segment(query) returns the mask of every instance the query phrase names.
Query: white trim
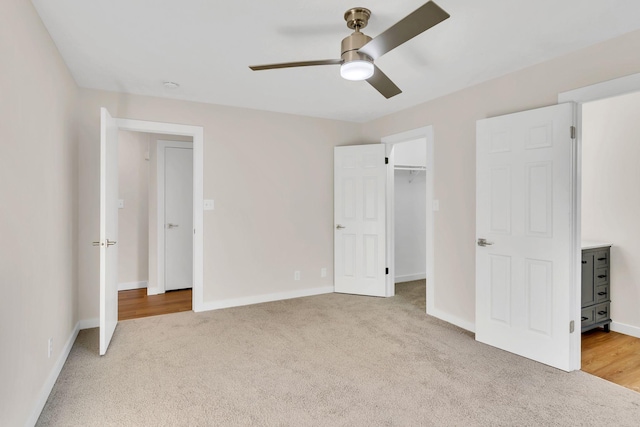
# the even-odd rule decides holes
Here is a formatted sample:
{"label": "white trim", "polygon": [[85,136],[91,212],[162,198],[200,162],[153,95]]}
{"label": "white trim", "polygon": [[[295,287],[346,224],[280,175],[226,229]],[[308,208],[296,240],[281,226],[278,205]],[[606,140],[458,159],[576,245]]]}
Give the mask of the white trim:
{"label": "white trim", "polygon": [[203,268],[204,264],[203,253],[203,180],[204,168],[203,164],[204,136],[204,127],[196,126],[126,119],[116,119],[120,130],[125,130],[152,133],[158,133],[174,135],[191,136],[193,140],[193,225],[194,229],[193,244],[193,282],[192,307],[194,311],[203,311],[204,302],[203,297],[204,293],[203,284]]}
{"label": "white trim", "polygon": [[88,319],[80,320],[78,323],[80,330],[96,328],[100,327],[99,318],[91,318],[93,319]]}
{"label": "white trim", "polygon": [[589,86],[558,94],[558,103],[572,102],[581,103],[599,100],[640,91],[640,73],[631,75],[603,82]]}
{"label": "white trim", "polygon": [[165,148],[170,147],[188,149],[193,149],[192,142],[180,141],[156,140],[156,165],[157,207],[156,205],[157,221],[157,261],[156,259],[157,267],[157,286],[153,287],[149,290],[148,295],[153,295],[165,293],[165,236],[166,230],[164,226],[165,220]]}
{"label": "white trim", "polygon": [[[581,299],[578,289],[578,280],[581,269],[579,262],[581,229],[581,198],[582,176],[582,103],[604,99],[640,91],[640,73],[599,83],[559,94],[557,103],[573,102],[577,104],[575,109],[576,137],[576,143],[574,151],[574,174],[575,180],[572,186],[572,197],[574,206],[572,214],[572,225],[575,236],[574,249],[576,255],[575,262],[574,285],[572,289],[573,303],[570,308],[570,315],[576,325],[571,341],[570,368],[576,370],[581,369],[581,336],[579,332]],[[628,325],[618,324],[618,327],[625,329]]]}
{"label": "white trim", "polygon": [[432,308],[428,314],[439,319],[471,332],[475,334],[475,324],[472,322],[470,322],[436,308]]}
{"label": "white trim", "polygon": [[395,277],[395,284],[400,283],[418,280],[422,280],[426,279],[426,273],[419,273],[415,274],[398,276]]}
{"label": "white trim", "polygon": [[139,281],[137,282],[130,282],[122,283],[118,284],[118,291],[122,291],[147,288],[148,282],[146,281]]}
{"label": "white trim", "polygon": [[610,330],[620,333],[638,338],[640,338],[640,327],[630,325],[613,321],[610,325]]}
{"label": "white trim", "polygon": [[236,307],[262,303],[318,295],[332,293],[334,292],[334,286],[326,286],[324,287],[314,288],[267,294],[240,298],[206,302],[195,311],[203,311],[220,309]]}
{"label": "white trim", "polygon": [[80,322],[77,322],[72,332],[59,355],[46,380],[38,393],[35,405],[25,425],[34,427],[45,405],[58,377],[66,361],[76,339],[80,329]]}
{"label": "white trim", "polygon": [[387,153],[389,157],[389,169],[387,183],[387,261],[390,271],[387,281],[387,296],[394,296],[395,263],[394,234],[394,169],[393,144],[424,138],[426,140],[426,194],[426,310],[427,314],[444,319],[444,318],[434,313],[441,313],[435,309],[435,270],[434,217],[433,203],[434,199],[434,135],[433,126],[430,125],[381,138],[381,142],[387,145]]}

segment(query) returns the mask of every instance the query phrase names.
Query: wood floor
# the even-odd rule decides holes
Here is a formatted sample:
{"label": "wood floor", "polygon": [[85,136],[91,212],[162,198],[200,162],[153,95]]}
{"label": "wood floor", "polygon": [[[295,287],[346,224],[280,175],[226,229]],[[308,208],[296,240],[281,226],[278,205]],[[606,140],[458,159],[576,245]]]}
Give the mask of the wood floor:
{"label": "wood floor", "polygon": [[640,392],[640,339],[630,336],[614,332],[605,333],[601,328],[582,333],[582,370],[586,372],[635,391]]}
{"label": "wood floor", "polygon": [[119,291],[118,296],[118,320],[124,320],[185,311],[190,311],[192,308],[192,289],[187,289],[167,292],[163,294],[148,296],[146,295],[147,289],[135,289],[137,290]]}

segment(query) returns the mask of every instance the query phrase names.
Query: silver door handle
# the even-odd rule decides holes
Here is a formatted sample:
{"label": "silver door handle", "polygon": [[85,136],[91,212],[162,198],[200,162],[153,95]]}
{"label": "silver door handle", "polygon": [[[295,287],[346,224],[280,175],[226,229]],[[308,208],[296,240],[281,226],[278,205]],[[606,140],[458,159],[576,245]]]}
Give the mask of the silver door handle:
{"label": "silver door handle", "polygon": [[179,227],[179,224],[168,223],[167,226],[167,228],[172,229],[170,228],[175,228]]}
{"label": "silver door handle", "polygon": [[489,242],[484,238],[478,238],[477,245],[480,246],[484,247],[493,245],[493,242]]}
{"label": "silver door handle", "polygon": [[92,244],[94,246],[100,246],[100,242],[98,241],[93,241]]}
{"label": "silver door handle", "polygon": [[336,226],[336,229],[341,230],[341,229],[345,229],[347,227],[339,224]]}

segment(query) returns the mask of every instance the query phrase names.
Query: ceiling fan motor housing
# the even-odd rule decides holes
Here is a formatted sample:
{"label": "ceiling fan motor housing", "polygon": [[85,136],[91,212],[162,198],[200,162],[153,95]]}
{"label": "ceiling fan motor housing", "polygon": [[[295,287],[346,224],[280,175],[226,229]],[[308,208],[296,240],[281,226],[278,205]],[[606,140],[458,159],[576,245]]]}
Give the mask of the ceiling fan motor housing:
{"label": "ceiling fan motor housing", "polygon": [[369,42],[372,38],[358,31],[357,31],[342,40],[341,47],[341,57],[344,62],[349,62],[355,60],[362,60],[370,62],[373,62],[372,58],[364,54],[357,52],[360,48]]}

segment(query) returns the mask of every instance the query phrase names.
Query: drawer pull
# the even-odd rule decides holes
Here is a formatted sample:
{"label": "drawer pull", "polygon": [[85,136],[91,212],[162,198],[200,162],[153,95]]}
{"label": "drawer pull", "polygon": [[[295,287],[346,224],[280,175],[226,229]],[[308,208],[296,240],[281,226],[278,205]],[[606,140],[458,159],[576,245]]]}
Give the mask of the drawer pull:
{"label": "drawer pull", "polygon": [[581,319],[583,321],[587,320],[590,318],[582,316]]}
{"label": "drawer pull", "polygon": [[607,294],[607,292],[605,291],[601,292],[599,292],[598,295],[603,296]]}
{"label": "drawer pull", "polygon": [[608,259],[605,257],[601,257],[603,258],[598,258],[597,260],[599,261],[603,261]]}
{"label": "drawer pull", "polygon": [[582,263],[583,264],[587,264],[587,261],[583,260]]}
{"label": "drawer pull", "polygon": [[600,312],[599,310],[598,315],[606,315],[607,313],[607,311],[605,310],[601,311]]}
{"label": "drawer pull", "polygon": [[605,278],[608,276],[606,275],[599,275],[596,277],[601,278]]}

